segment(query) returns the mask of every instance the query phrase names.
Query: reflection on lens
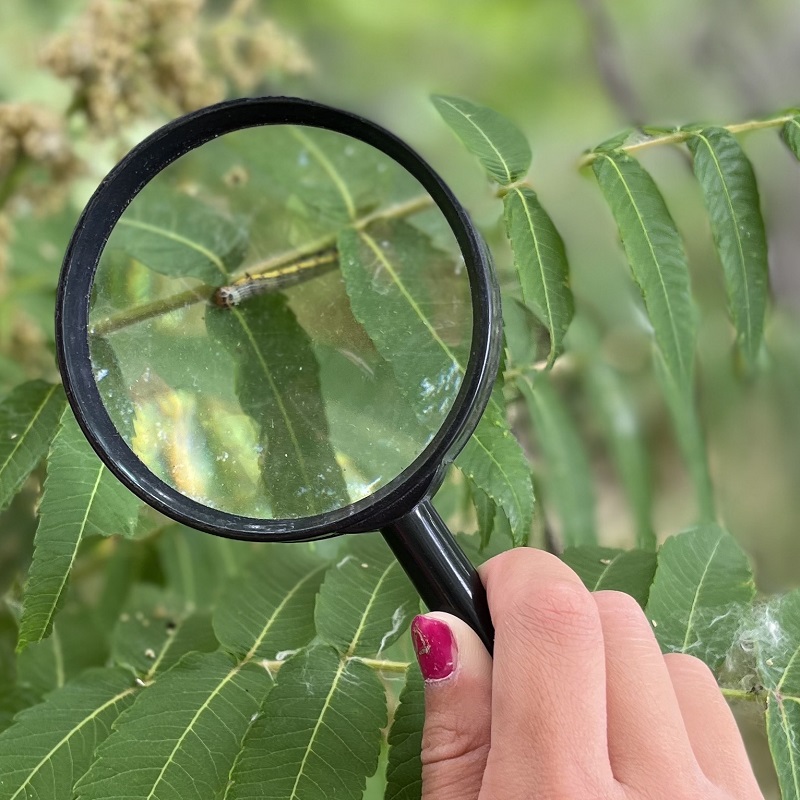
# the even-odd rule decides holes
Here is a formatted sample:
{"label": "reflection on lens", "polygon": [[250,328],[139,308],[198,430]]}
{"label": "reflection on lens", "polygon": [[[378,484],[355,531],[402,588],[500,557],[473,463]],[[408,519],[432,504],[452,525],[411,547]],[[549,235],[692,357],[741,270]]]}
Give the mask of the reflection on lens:
{"label": "reflection on lens", "polygon": [[417,181],[387,156],[362,142],[329,131],[285,126],[268,126],[225,135],[182,157],[152,180],[127,208],[106,244],[94,281],[90,315],[90,343],[96,382],[111,418],[139,459],[166,484],[212,508],[261,519],[290,519],[331,511],[365,498],[391,481],[417,458],[442,425],[459,391],[469,354],[472,320],[469,280],[458,247],[446,221]]}

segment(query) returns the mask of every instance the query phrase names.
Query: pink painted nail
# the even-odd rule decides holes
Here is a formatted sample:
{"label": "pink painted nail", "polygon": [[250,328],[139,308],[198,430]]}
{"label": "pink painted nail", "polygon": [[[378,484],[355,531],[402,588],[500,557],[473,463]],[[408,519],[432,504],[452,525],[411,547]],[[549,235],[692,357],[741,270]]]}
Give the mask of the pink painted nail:
{"label": "pink painted nail", "polygon": [[449,626],[441,620],[420,615],[415,617],[412,623],[411,630],[413,642],[423,677],[427,681],[436,681],[448,678],[454,671],[456,665],[457,651],[455,640]]}

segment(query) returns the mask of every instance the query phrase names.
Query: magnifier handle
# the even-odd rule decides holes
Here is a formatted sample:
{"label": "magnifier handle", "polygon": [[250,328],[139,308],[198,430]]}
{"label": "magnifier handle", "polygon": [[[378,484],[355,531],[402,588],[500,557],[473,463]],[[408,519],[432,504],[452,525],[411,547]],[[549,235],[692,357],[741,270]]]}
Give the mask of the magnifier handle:
{"label": "magnifier handle", "polygon": [[491,654],[493,650],[494,630],[489,612],[485,590],[477,572],[430,501],[426,498],[410,512],[382,529],[383,536],[429,609],[448,612],[466,621],[476,632]]}

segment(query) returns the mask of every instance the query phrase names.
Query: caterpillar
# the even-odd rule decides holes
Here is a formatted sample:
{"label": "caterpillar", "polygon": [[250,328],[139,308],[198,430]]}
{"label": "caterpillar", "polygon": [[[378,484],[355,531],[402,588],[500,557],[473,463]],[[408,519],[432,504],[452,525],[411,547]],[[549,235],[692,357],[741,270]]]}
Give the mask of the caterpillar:
{"label": "caterpillar", "polygon": [[280,290],[287,287],[301,283],[330,271],[338,266],[338,253],[333,249],[259,274],[247,275],[228,285],[217,288],[211,298],[212,303],[221,308],[231,308],[237,306],[248,298]]}

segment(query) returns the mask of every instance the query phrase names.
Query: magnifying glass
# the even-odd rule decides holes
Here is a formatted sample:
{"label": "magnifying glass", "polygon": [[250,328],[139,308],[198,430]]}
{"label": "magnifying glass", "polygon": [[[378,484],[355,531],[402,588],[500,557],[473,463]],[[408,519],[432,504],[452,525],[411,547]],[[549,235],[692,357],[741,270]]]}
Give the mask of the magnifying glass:
{"label": "magnifying glass", "polygon": [[430,501],[448,466],[470,437],[489,399],[497,373],[501,343],[499,292],[488,249],[448,187],[423,159],[390,132],[356,115],[301,99],[272,97],[235,100],[206,108],[168,123],[130,152],[103,181],[80,218],[66,254],[58,288],[56,330],[58,360],[67,396],[80,426],[100,458],[124,485],[158,511],[201,532],[250,541],[308,541],[338,534],[380,530],[428,607],[458,615],[474,628],[491,653],[493,631],[481,580]]}

